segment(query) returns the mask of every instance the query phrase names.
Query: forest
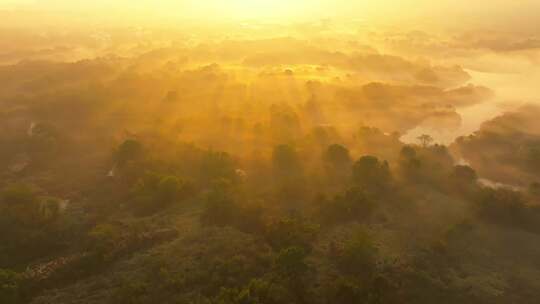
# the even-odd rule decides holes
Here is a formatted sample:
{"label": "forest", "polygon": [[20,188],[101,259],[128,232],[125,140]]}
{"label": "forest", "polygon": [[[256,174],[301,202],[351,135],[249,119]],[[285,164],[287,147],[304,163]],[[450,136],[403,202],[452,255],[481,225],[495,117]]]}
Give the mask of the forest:
{"label": "forest", "polygon": [[[512,62],[520,72],[536,75],[540,54],[537,36],[508,36],[506,32],[472,32],[442,37],[416,31],[344,33],[337,24],[323,22],[284,27],[264,27],[229,26],[227,37],[210,38],[209,29],[175,30],[133,28],[30,29],[0,28],[0,76],[0,301],[6,304],[141,304],[145,303],[214,304],[430,304],[434,303],[535,304],[540,302],[540,107],[534,100],[538,86],[491,85],[474,70],[497,74],[496,62]],[[410,54],[414,51],[432,60],[421,60]]]}

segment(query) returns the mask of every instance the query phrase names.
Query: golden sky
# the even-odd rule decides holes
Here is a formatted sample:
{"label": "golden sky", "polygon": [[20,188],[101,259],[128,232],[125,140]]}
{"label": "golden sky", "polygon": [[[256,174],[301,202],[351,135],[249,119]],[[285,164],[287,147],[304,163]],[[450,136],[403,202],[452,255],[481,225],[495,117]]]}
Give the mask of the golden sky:
{"label": "golden sky", "polygon": [[495,26],[504,24],[529,28],[531,23],[538,24],[537,15],[540,10],[540,0],[495,0],[485,1],[447,0],[434,1],[422,0],[380,0],[376,1],[358,0],[199,0],[123,0],[109,1],[105,0],[83,1],[61,0],[0,0],[0,8],[19,8],[63,12],[83,12],[87,16],[99,13],[95,18],[106,17],[104,11],[117,18],[128,18],[133,17],[182,22],[187,20],[208,22],[253,19],[261,21],[302,21],[325,18],[344,18],[367,19],[378,21],[396,20],[414,22],[432,20],[457,26],[461,23],[488,23]]}

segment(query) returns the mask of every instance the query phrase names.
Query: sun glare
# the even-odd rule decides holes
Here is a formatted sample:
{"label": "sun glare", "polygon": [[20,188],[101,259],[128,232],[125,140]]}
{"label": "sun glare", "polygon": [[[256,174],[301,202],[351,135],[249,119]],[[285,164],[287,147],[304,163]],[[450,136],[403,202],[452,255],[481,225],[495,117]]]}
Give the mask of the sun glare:
{"label": "sun glare", "polygon": [[286,19],[300,17],[311,9],[309,8],[317,5],[317,1],[306,1],[302,0],[298,1],[276,0],[233,0],[229,1],[225,1],[223,4],[218,5],[218,8],[227,15],[232,18],[247,19]]}

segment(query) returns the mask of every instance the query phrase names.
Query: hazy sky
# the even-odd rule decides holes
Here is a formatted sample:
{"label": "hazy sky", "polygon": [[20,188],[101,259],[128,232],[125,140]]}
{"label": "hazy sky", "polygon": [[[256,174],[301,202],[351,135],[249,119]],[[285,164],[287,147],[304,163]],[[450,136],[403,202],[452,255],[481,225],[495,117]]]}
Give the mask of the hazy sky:
{"label": "hazy sky", "polygon": [[[464,23],[498,27],[510,26],[525,30],[540,24],[538,16],[540,9],[540,0],[492,0],[488,1],[448,0],[431,1],[427,0],[380,0],[376,1],[328,0],[201,0],[194,1],[182,0],[118,0],[114,1],[102,0],[84,1],[62,0],[0,0],[0,8],[20,8],[64,12],[69,11],[82,13],[93,18],[105,17],[102,12],[107,12],[112,16],[131,17],[182,21],[186,20],[211,21],[248,19],[290,21],[295,21],[325,18],[342,18],[373,19],[377,21],[396,20],[413,22],[436,21],[456,26]],[[98,12],[102,14],[92,16],[91,12]]]}

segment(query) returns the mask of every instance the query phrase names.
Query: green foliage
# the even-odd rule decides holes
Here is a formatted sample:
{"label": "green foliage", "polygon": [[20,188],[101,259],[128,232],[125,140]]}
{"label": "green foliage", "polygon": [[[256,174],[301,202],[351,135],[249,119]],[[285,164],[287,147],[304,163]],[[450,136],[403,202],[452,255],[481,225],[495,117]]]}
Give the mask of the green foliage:
{"label": "green foliage", "polygon": [[478,215],[485,220],[493,223],[510,227],[523,229],[531,232],[540,233],[540,207],[536,205],[531,205],[527,202],[525,197],[519,192],[513,190],[502,188],[496,189],[484,188],[479,196],[477,208]]}
{"label": "green foliage", "polygon": [[457,165],[453,169],[448,182],[448,186],[450,187],[450,193],[457,194],[462,196],[466,195],[471,196],[478,190],[478,178],[477,174],[471,167],[467,166]]}
{"label": "green foliage", "polygon": [[295,148],[289,145],[279,145],[274,148],[272,158],[273,166],[276,174],[281,177],[293,176],[299,174],[301,167],[301,163],[299,157]]}
{"label": "green foliage", "polygon": [[210,298],[217,296],[222,289],[239,290],[252,280],[271,273],[273,259],[270,248],[255,237],[229,228],[221,228],[217,229],[207,228],[189,236],[174,244],[169,250],[163,251],[156,257],[152,257],[151,262],[157,262],[157,279],[154,275],[150,276],[150,282],[159,283],[157,293],[164,293],[168,295],[179,293],[198,293]]}
{"label": "green foliage", "polygon": [[[438,144],[427,147],[416,147],[406,146],[402,148],[398,163],[398,173],[404,183],[411,185],[428,185],[441,191],[445,189],[456,187],[461,187],[465,184],[460,184],[459,178],[465,178],[465,176],[458,176],[454,174],[467,174],[465,168],[459,167],[455,168],[454,161],[446,147]],[[450,190],[455,192],[455,189]]]}
{"label": "green foliage", "polygon": [[298,206],[302,202],[305,197],[306,191],[306,182],[301,161],[296,149],[290,145],[280,145],[273,148],[272,161],[275,185],[277,190],[276,192],[277,200],[289,208]]}
{"label": "green foliage", "polygon": [[231,224],[235,222],[235,218],[238,213],[238,205],[234,201],[227,189],[223,189],[218,187],[218,188],[213,189],[209,192],[207,197],[205,209],[201,215],[201,222],[206,225],[221,226],[226,226]]}
{"label": "green foliage", "polygon": [[4,269],[0,269],[0,303],[5,304],[16,304],[23,303],[21,294],[20,285],[20,279],[19,275],[14,272]]}
{"label": "green foliage", "polygon": [[398,164],[399,168],[399,172],[402,176],[403,180],[406,182],[414,182],[418,181],[421,177],[422,173],[422,162],[418,156],[416,149],[410,146],[405,146],[401,149]]}
{"label": "green foliage", "polygon": [[351,239],[346,242],[337,258],[337,266],[345,273],[355,275],[359,275],[368,278],[374,275],[376,270],[377,255],[378,251],[369,236],[363,232],[359,232]]}
{"label": "green foliage", "polygon": [[304,248],[300,247],[289,247],[281,250],[278,254],[275,261],[275,265],[278,272],[286,278],[297,278],[305,274],[309,269],[309,268],[305,260],[308,254]]}
{"label": "green foliage", "polygon": [[210,151],[203,155],[200,165],[200,172],[202,176],[202,181],[208,184],[212,183],[219,180],[227,180],[234,183],[238,181],[238,177],[236,173],[236,166],[235,162],[229,154],[224,152],[216,152]]}
{"label": "green foliage", "polygon": [[335,144],[328,147],[324,153],[322,158],[324,167],[328,176],[327,183],[339,187],[348,182],[350,178],[351,172],[351,166],[352,162],[349,150],[345,147],[341,145]]}
{"label": "green foliage", "polygon": [[223,288],[218,296],[212,303],[219,304],[271,304],[292,303],[294,302],[294,298],[287,288],[276,282],[263,279],[253,279],[248,285],[241,289],[229,289]]}
{"label": "green foliage", "polygon": [[366,303],[368,298],[367,292],[365,287],[362,286],[356,281],[348,278],[342,277],[337,280],[337,281],[332,283],[329,292],[328,298],[332,299],[336,303]]}
{"label": "green foliage", "polygon": [[275,141],[280,142],[288,142],[296,140],[300,134],[300,120],[298,116],[292,107],[286,104],[281,104],[279,105],[273,104],[270,109],[270,121],[272,132],[272,136]]}
{"label": "green foliage", "polygon": [[459,165],[455,166],[452,174],[452,178],[453,178],[460,183],[467,185],[475,184],[478,178],[478,177],[475,171],[469,166],[468,166]]}
{"label": "green foliage", "polygon": [[[258,78],[254,72],[230,77],[227,66],[182,63],[189,52],[169,50],[146,53],[137,58],[103,58],[70,63],[25,62],[0,68],[3,84],[0,118],[0,185],[31,182],[33,187],[9,186],[0,195],[0,304],[61,303],[322,304],[536,303],[540,297],[540,185],[536,183],[540,166],[540,136],[534,132],[537,125],[518,116],[500,123],[488,123],[477,133],[456,142],[451,148],[490,179],[520,186],[531,184],[530,192],[483,188],[471,166],[456,166],[446,146],[434,145],[431,136],[420,136],[420,145],[404,146],[395,130],[409,130],[422,121],[430,124],[439,119],[452,123],[458,117],[451,105],[463,97],[482,99],[475,86],[453,89],[451,83],[467,75],[459,68],[434,67],[387,56],[322,53],[295,39],[279,39],[274,42],[227,43],[226,57],[235,58],[234,49],[250,52],[263,44],[270,53],[250,58],[250,65],[276,60],[276,54],[297,46],[292,60],[310,50],[340,66],[351,64],[357,67],[372,59],[387,70],[404,70],[403,79],[420,75],[426,86],[374,83],[363,86],[349,86],[355,78],[308,80],[313,69],[332,77],[335,71],[322,66],[290,68],[282,73],[270,65]],[[113,147],[110,143],[120,129],[138,129],[140,134]],[[379,125],[382,129],[365,126],[350,134],[354,118]],[[56,125],[38,123],[25,133],[26,122],[45,118]],[[372,234],[353,234],[359,226],[367,226]],[[327,196],[314,205],[309,204],[319,192]],[[266,112],[276,96],[284,101]],[[350,155],[367,155],[354,162]],[[148,60],[160,65],[154,68],[144,63]],[[411,120],[398,117],[403,111]],[[165,92],[166,103],[158,102]],[[64,201],[47,196],[59,195]]]}
{"label": "green foliage", "polygon": [[0,207],[2,212],[1,215],[2,221],[7,221],[14,225],[18,226],[33,227],[39,224],[41,219],[40,212],[40,202],[38,197],[30,187],[22,185],[14,185],[5,189],[2,193],[1,203]]}
{"label": "green foliage", "polygon": [[382,162],[377,158],[373,156],[363,156],[353,164],[353,180],[356,185],[362,187],[368,191],[377,193],[378,192],[383,191],[389,188],[391,181],[391,177],[389,165],[386,161]]}
{"label": "green foliage", "polygon": [[290,247],[297,247],[302,248],[307,251],[311,251],[312,245],[316,238],[319,232],[319,227],[316,225],[299,218],[285,218],[274,222],[269,225],[266,232],[266,238],[268,242],[274,249],[281,250]]}
{"label": "green foliage", "polygon": [[171,205],[176,202],[182,201],[191,195],[193,191],[193,188],[189,182],[182,180],[175,176],[170,176],[153,173],[147,173],[135,186],[131,193],[134,200],[135,210],[137,214],[144,215],[149,215],[161,210],[166,207]]}
{"label": "green foliage", "polygon": [[3,232],[0,236],[0,267],[13,266],[23,261],[47,254],[52,251],[61,248],[65,245],[63,237],[66,233],[68,228],[60,214],[60,203],[57,199],[39,197],[30,187],[22,185],[15,185],[7,187],[2,193],[0,200],[0,228]]}
{"label": "green foliage", "polygon": [[149,290],[150,286],[143,282],[135,281],[137,282],[128,282],[122,285],[116,292],[113,297],[114,298],[113,303],[124,304],[141,304],[148,303],[152,300],[149,295]]}
{"label": "green foliage", "polygon": [[360,221],[365,220],[371,217],[376,207],[375,202],[366,194],[364,190],[358,187],[353,187],[344,193],[336,196],[331,200],[322,199],[319,203],[318,216],[324,224],[342,224],[351,221]]}
{"label": "green foliage", "polygon": [[324,161],[331,166],[336,169],[346,169],[350,165],[351,161],[350,153],[348,149],[340,144],[329,145],[323,156]]}
{"label": "green foliage", "polygon": [[200,218],[202,224],[208,226],[214,226],[221,227],[230,226],[247,233],[259,233],[264,230],[263,209],[257,205],[241,205],[235,201],[231,192],[232,190],[227,186],[222,184],[221,186],[217,185],[208,194],[205,206]]}
{"label": "green foliage", "polygon": [[114,158],[116,162],[119,167],[124,167],[128,162],[133,161],[138,159],[142,156],[143,152],[143,146],[138,140],[132,139],[128,139],[121,144],[118,148],[115,153]]}

